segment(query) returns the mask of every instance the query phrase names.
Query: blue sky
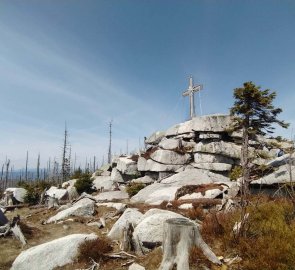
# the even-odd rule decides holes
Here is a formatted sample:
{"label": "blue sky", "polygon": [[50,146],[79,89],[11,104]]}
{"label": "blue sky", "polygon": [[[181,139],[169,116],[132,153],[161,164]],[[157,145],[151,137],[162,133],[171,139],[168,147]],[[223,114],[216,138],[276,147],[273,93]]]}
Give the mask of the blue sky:
{"label": "blue sky", "polygon": [[[67,120],[72,151],[76,153],[79,161],[84,165],[86,157],[96,155],[99,159],[107,155],[108,141],[108,123],[113,118],[113,149],[115,153],[126,152],[126,140],[130,150],[137,149],[140,142],[155,130],[165,129],[174,124],[185,120],[188,115],[188,101],[180,96],[187,87],[189,75],[193,75],[195,81],[204,85],[201,97],[203,114],[226,113],[233,103],[232,93],[234,88],[241,86],[243,82],[250,80],[263,87],[277,91],[276,105],[284,109],[280,117],[294,125],[295,77],[295,1],[249,0],[204,0],[186,1],[162,0],[25,0],[0,0],[0,165],[8,155],[17,168],[23,167],[27,149],[30,154],[30,165],[34,167],[39,151],[44,165],[49,156],[60,160],[64,125]],[[286,131],[279,129],[277,133],[291,137],[291,128]],[[197,94],[197,114],[201,114]]]}

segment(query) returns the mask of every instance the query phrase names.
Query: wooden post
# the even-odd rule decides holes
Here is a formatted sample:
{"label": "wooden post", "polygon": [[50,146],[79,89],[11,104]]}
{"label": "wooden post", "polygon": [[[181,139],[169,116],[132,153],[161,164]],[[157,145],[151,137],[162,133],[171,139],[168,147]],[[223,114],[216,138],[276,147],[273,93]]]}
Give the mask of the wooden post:
{"label": "wooden post", "polygon": [[174,219],[169,219],[164,223],[163,242],[162,244],[163,248],[163,258],[159,270],[172,270],[175,265],[177,266],[177,270],[189,270],[189,257],[190,251],[193,246],[199,247],[203,252],[206,257],[213,263],[221,265],[220,261],[203,240],[195,223],[192,222],[187,219],[183,218],[172,218]]}

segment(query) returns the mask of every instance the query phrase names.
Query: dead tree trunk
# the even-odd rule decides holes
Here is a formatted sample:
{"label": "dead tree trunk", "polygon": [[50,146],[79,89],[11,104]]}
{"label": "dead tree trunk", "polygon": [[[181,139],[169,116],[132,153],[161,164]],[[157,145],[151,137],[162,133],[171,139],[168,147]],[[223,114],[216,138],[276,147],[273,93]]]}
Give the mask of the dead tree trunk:
{"label": "dead tree trunk", "polygon": [[192,222],[186,219],[182,218],[172,218],[174,219],[169,219],[164,223],[163,244],[163,258],[159,270],[172,270],[175,265],[177,266],[177,270],[189,270],[189,257],[190,251],[193,246],[199,247],[203,252],[206,257],[212,262],[219,265],[222,263],[220,261],[203,240],[200,234],[197,226]]}

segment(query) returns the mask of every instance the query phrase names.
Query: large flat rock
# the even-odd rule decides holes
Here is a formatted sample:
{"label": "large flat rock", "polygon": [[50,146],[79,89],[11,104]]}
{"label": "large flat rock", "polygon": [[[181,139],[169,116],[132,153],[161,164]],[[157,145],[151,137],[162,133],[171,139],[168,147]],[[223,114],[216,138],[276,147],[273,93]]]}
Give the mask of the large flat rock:
{"label": "large flat rock", "polygon": [[18,201],[23,203],[26,195],[27,194],[27,190],[23,188],[16,188],[10,187],[12,188],[7,188],[4,193],[8,192],[12,192],[13,193],[13,197]]}
{"label": "large flat rock", "polygon": [[137,167],[137,163],[130,158],[126,157],[120,157],[117,162],[117,167],[116,167],[118,171],[119,171],[123,174],[132,175],[136,174],[138,172]]}
{"label": "large flat rock", "polygon": [[151,159],[148,159],[148,160],[143,157],[139,157],[138,162],[138,170],[141,171],[160,172],[174,172],[183,167],[183,165],[179,165],[163,164],[157,162]]}
{"label": "large flat rock", "polygon": [[217,142],[209,142],[211,143],[199,142],[195,147],[194,152],[207,153],[229,157],[229,158],[240,159],[241,153],[241,147],[235,144],[230,142],[219,141]]}
{"label": "large flat rock", "polygon": [[175,151],[159,149],[152,153],[150,158],[154,161],[160,163],[160,164],[171,165],[183,165],[188,163],[191,158],[192,157],[188,154],[181,154]]}
{"label": "large flat rock", "polygon": [[228,115],[223,115],[219,114],[221,115],[211,115],[196,117],[189,121],[175,125],[167,130],[165,136],[168,137],[176,136],[180,134],[190,133],[195,131],[200,132],[225,132],[229,130],[232,124],[232,118]]}
{"label": "large flat rock", "polygon": [[216,182],[222,182],[229,183],[229,178],[206,170],[198,169],[191,169],[189,170],[183,171],[176,174],[161,181],[161,183],[155,183],[148,186],[139,191],[136,195],[131,198],[131,202],[143,202],[149,204],[156,205],[160,204],[164,201],[170,201],[175,199],[175,195],[177,190],[181,187],[187,185],[195,185],[208,184]]}
{"label": "large flat rock", "polygon": [[11,270],[41,270],[51,270],[57,267],[61,267],[67,264],[72,263],[78,254],[78,247],[83,243],[88,240],[92,240],[97,238],[96,234],[72,234],[40,245],[33,247],[21,252],[21,254],[17,257],[13,263]]}
{"label": "large flat rock", "polygon": [[94,209],[95,201],[92,200],[88,198],[83,198],[74,204],[69,208],[59,212],[54,216],[49,218],[46,223],[51,223],[56,222],[63,219],[67,218],[71,216],[92,216],[94,213]]}
{"label": "large flat rock", "polygon": [[[283,166],[278,167],[278,169],[274,172],[261,178],[257,180],[252,181],[251,184],[259,184],[268,185],[277,184],[290,183],[290,175],[288,169],[289,168],[285,165],[281,165]],[[291,166],[291,173],[293,181],[294,183],[295,179],[295,166]]]}
{"label": "large flat rock", "polygon": [[114,182],[111,178],[111,176],[95,176],[93,182],[93,186],[98,190],[100,190],[102,188],[105,190],[111,190],[113,187]]}
{"label": "large flat rock", "polygon": [[108,234],[108,237],[114,240],[119,240],[123,237],[123,233],[124,229],[126,229],[129,223],[130,223],[135,227],[138,223],[143,215],[143,214],[136,209],[134,208],[129,208],[125,210],[123,214],[116,222],[113,226],[111,230]]}

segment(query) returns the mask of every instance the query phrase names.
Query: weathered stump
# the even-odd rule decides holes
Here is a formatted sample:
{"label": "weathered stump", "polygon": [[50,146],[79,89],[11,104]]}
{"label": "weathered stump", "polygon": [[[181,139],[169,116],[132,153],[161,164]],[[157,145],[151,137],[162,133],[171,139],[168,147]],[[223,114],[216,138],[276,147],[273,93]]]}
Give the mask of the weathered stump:
{"label": "weathered stump", "polygon": [[195,223],[183,218],[172,218],[174,219],[169,219],[164,223],[163,242],[162,244],[163,248],[163,258],[159,270],[171,270],[176,265],[178,270],[189,270],[189,257],[190,251],[193,246],[199,247],[203,252],[206,257],[212,262],[216,264],[221,264],[220,261],[203,240]]}

